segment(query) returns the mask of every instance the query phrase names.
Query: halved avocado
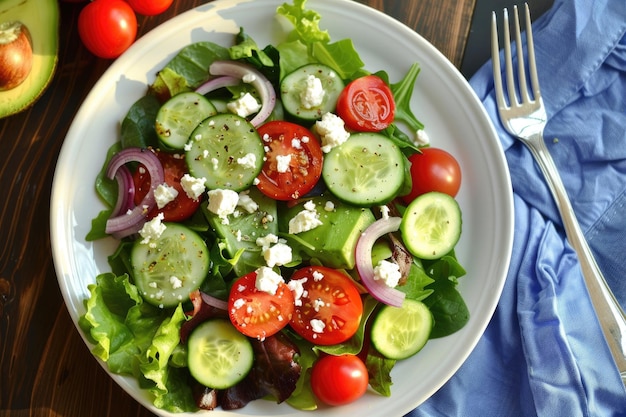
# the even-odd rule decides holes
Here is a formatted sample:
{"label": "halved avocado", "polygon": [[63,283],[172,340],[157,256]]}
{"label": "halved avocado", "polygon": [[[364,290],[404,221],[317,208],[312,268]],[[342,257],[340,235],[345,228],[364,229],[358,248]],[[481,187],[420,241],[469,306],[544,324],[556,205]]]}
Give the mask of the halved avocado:
{"label": "halved avocado", "polygon": [[33,59],[32,68],[27,78],[19,85],[12,89],[0,92],[0,118],[17,113],[27,108],[39,98],[50,82],[56,68],[59,39],[59,8],[57,0],[1,0],[0,5],[0,22],[19,21],[28,28],[31,37],[33,53]]}

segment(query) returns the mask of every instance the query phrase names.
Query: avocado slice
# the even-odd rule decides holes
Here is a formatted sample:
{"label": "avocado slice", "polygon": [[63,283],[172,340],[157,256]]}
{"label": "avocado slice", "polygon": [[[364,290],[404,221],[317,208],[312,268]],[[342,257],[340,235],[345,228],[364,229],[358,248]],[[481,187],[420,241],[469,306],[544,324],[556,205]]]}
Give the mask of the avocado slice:
{"label": "avocado slice", "polygon": [[[293,251],[298,252],[305,258],[315,258],[325,266],[338,269],[352,269],[355,265],[355,250],[358,239],[365,229],[376,220],[370,209],[349,205],[329,195],[304,199],[300,204],[284,209],[279,214],[279,226],[280,236],[286,238]],[[307,201],[312,201],[322,224],[310,230],[293,235],[288,234],[290,220],[303,210]]]}
{"label": "avocado slice", "polygon": [[19,21],[27,27],[31,37],[33,52],[33,59],[32,68],[27,78],[19,85],[12,89],[0,92],[0,119],[24,110],[34,103],[41,95],[49,84],[56,68],[59,39],[59,8],[57,0],[1,0],[0,5],[0,21]]}

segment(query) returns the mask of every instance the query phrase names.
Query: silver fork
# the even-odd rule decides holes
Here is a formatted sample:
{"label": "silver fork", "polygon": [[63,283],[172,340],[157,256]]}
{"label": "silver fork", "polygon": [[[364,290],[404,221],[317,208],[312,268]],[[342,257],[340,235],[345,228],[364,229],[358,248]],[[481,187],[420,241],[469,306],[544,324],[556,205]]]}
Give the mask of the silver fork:
{"label": "silver fork", "polygon": [[543,131],[548,119],[542,100],[538,81],[534,51],[529,5],[525,4],[525,24],[527,40],[528,66],[532,97],[528,91],[525,65],[517,6],[514,7],[514,31],[518,65],[516,78],[514,74],[511,52],[508,13],[504,8],[503,24],[504,28],[504,53],[507,97],[503,88],[500,63],[496,12],[492,13],[492,56],[495,90],[500,119],[508,132],[519,139],[529,148],[546,179],[562,218],[568,240],[578,255],[584,278],[592,303],[616,365],[623,381],[626,385],[626,317],[607,284],[584,237],[555,164],[544,142]]}

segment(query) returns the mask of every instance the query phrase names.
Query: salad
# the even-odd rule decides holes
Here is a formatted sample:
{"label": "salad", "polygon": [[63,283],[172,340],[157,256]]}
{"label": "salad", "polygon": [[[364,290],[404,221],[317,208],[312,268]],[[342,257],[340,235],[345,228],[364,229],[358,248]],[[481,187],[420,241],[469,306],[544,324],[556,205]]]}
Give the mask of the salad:
{"label": "salad", "polygon": [[133,104],[122,122],[120,139],[110,150],[95,186],[106,207],[93,221],[88,241],[112,236],[120,240],[117,250],[108,257],[111,271],[97,276],[79,324],[94,345],[93,351],[115,373],[135,376],[142,387],[151,392],[155,406],[175,413],[215,408],[236,409],[262,397],[310,411],[320,404],[341,405],[358,399],[368,388],[382,396],[391,396],[391,371],[396,362],[416,354],[430,338],[444,337],[462,328],[470,316],[455,283],[466,273],[453,252],[461,233],[461,212],[454,198],[460,185],[460,170],[454,157],[424,141],[424,127],[408,106],[420,68],[416,62],[402,79],[393,83],[382,69],[374,73],[365,68],[349,38],[333,42],[319,24],[321,17],[301,0],[278,7],[277,14],[293,25],[285,42],[260,48],[243,27],[230,47],[206,41],[187,45],[160,71],[145,96]]}

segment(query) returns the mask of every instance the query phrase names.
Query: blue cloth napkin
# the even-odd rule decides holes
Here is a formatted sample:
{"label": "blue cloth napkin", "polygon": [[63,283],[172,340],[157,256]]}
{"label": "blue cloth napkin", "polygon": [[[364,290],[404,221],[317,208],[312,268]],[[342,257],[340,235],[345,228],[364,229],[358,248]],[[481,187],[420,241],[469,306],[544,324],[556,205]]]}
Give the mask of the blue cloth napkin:
{"label": "blue cloth napkin", "polygon": [[[626,393],[613,362],[587,294],[576,255],[566,240],[559,214],[543,177],[528,150],[505,131],[498,119],[493,89],[491,61],[474,74],[470,82],[494,122],[511,171],[515,209],[515,229],[513,253],[507,279],[499,305],[484,335],[464,365],[434,396],[412,412],[408,416],[498,416],[626,416]],[[556,0],[552,8],[533,24],[533,30],[540,85],[550,120],[543,135],[561,174],[579,221],[599,264],[621,305],[626,306],[626,0]]]}

